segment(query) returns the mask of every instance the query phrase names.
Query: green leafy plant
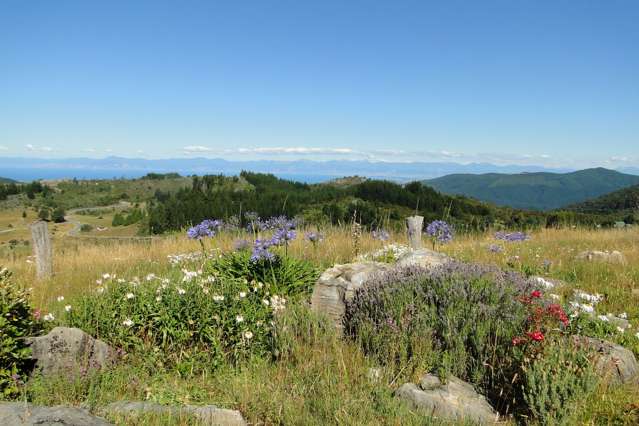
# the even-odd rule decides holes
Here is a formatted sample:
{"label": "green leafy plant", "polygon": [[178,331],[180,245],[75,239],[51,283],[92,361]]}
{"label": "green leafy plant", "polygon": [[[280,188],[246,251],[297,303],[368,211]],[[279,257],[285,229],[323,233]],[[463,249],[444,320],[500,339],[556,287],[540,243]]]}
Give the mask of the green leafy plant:
{"label": "green leafy plant", "polygon": [[226,253],[210,261],[205,267],[206,271],[221,278],[238,279],[260,282],[268,285],[273,293],[293,298],[308,295],[319,275],[317,268],[309,262],[286,256],[275,255],[273,260],[264,259],[257,261],[251,260],[251,251],[243,250]]}
{"label": "green leafy plant", "polygon": [[96,293],[80,298],[72,304],[66,315],[66,320],[69,325],[80,328],[94,336],[104,340],[125,352],[145,353],[145,358],[155,367],[173,369],[183,374],[213,370],[225,363],[236,365],[254,356],[272,356],[272,323],[275,313],[285,307],[286,299],[273,292],[268,284],[241,279],[202,274],[197,271],[176,271],[168,278],[161,278],[151,275],[142,280],[115,280],[111,277],[103,283]]}
{"label": "green leafy plant", "polygon": [[558,424],[568,424],[575,411],[576,404],[586,399],[595,388],[597,384],[597,377],[593,370],[591,359],[593,355],[577,347],[565,338],[555,338],[547,341],[533,357],[525,358],[522,365],[522,388],[523,396],[530,414],[536,421],[543,425]]}
{"label": "green leafy plant", "polygon": [[0,391],[4,397],[10,397],[16,394],[20,383],[25,382],[30,366],[30,349],[25,343],[24,338],[39,333],[41,329],[41,325],[37,318],[40,315],[38,311],[34,312],[28,301],[28,292],[16,286],[10,279],[10,271],[0,267]]}

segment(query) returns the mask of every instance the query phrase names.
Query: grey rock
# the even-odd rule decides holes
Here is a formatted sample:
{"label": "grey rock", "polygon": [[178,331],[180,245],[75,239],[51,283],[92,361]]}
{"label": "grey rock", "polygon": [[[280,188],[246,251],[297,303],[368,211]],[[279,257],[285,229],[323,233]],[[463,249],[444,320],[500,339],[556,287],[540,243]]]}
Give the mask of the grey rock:
{"label": "grey rock", "polygon": [[74,374],[91,369],[100,369],[112,365],[117,359],[117,354],[109,345],[92,337],[78,328],[55,327],[47,335],[25,339],[32,349],[32,357],[35,361],[36,371],[40,371],[42,375],[47,376],[61,374]]}
{"label": "grey rock", "polygon": [[360,287],[371,277],[375,275],[392,269],[392,265],[386,263],[376,262],[359,262],[340,265],[336,265],[323,272],[315,286],[313,292],[311,299],[311,306],[314,311],[322,313],[328,316],[332,321],[338,330],[343,330],[343,325],[342,321],[345,311],[346,302],[352,300],[355,292]]}
{"label": "grey rock", "polygon": [[401,386],[395,393],[397,397],[407,402],[415,408],[422,411],[436,418],[453,421],[469,421],[480,424],[495,424],[499,419],[498,415],[482,395],[478,394],[471,385],[453,376],[449,378],[445,384],[436,376],[427,373],[421,380],[419,385],[408,383]]}
{"label": "grey rock", "polygon": [[577,255],[577,259],[581,260],[594,261],[599,261],[612,263],[625,264],[626,262],[625,256],[619,251],[607,251],[590,250],[581,252]]}
{"label": "grey rock", "polygon": [[442,253],[427,249],[421,249],[417,250],[412,250],[399,257],[396,263],[397,267],[405,267],[416,266],[430,269],[447,263],[452,260],[450,257]]}
{"label": "grey rock", "polygon": [[23,403],[9,402],[11,403],[0,403],[0,425],[13,426],[39,425],[50,426],[113,426],[104,419],[90,414],[87,410],[75,407],[69,407],[57,406],[53,407],[39,406]]}
{"label": "grey rock", "polygon": [[201,406],[184,405],[182,406],[176,405],[168,406],[150,402],[134,401],[119,401],[108,405],[103,408],[103,412],[125,416],[132,416],[151,413],[169,415],[177,417],[181,415],[191,416],[198,420],[202,425],[211,426],[243,426],[247,424],[239,411],[219,408],[213,405]]}
{"label": "grey rock", "polygon": [[572,336],[576,344],[596,352],[597,357],[595,367],[600,376],[614,384],[618,384],[639,383],[639,366],[633,353],[629,350],[621,346],[608,341],[582,336]]}

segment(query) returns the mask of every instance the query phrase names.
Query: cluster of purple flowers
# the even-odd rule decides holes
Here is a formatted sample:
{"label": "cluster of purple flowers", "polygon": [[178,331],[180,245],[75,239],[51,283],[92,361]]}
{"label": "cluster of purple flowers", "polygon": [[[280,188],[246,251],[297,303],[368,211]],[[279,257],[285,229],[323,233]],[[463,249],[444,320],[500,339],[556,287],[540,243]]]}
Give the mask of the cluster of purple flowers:
{"label": "cluster of purple flowers", "polygon": [[433,241],[436,241],[440,243],[447,243],[453,240],[453,230],[451,226],[446,222],[442,220],[435,220],[428,225],[426,229],[426,234],[433,238]]}
{"label": "cluster of purple flowers", "polygon": [[273,241],[269,239],[270,240],[265,240],[257,239],[254,244],[252,253],[250,258],[252,262],[257,262],[262,260],[271,261],[275,259],[275,255],[269,251],[269,247],[273,246]]}
{"label": "cluster of purple flowers", "polygon": [[298,226],[297,220],[288,218],[283,215],[269,218],[265,220],[261,219],[256,212],[247,212],[244,216],[248,223],[246,228],[250,232],[261,232],[270,230],[287,229],[287,230],[294,229]]}
{"label": "cluster of purple flowers", "polygon": [[373,230],[371,233],[373,238],[380,241],[387,241],[390,237],[390,236],[389,232],[383,229],[376,229],[378,230]]}
{"label": "cluster of purple flowers", "polygon": [[261,223],[260,230],[275,229],[270,239],[257,239],[254,244],[251,259],[254,262],[262,260],[272,261],[276,256],[268,250],[272,247],[285,245],[283,246],[287,247],[289,242],[295,239],[297,235],[295,228],[297,224],[295,220],[288,219],[284,216],[280,216],[271,218],[266,221],[262,221],[258,219],[255,223]]}
{"label": "cluster of purple flowers", "polygon": [[508,232],[500,231],[495,234],[495,239],[510,242],[514,242],[525,241],[530,239],[529,235],[523,232],[518,231],[516,232]]}
{"label": "cluster of purple flowers", "polygon": [[199,240],[203,238],[211,237],[215,236],[216,232],[221,228],[223,224],[221,220],[205,219],[200,223],[192,227],[187,230],[187,234],[188,238]]}

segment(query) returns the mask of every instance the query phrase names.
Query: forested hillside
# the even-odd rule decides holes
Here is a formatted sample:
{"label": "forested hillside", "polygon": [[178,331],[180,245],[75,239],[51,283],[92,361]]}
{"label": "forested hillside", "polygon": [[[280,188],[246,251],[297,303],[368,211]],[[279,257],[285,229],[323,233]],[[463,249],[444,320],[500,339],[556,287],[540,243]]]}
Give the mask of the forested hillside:
{"label": "forested hillside", "polygon": [[580,202],[630,186],[639,184],[639,176],[625,174],[603,168],[593,168],[565,174],[547,173],[498,174],[494,173],[477,175],[471,174],[454,174],[424,182],[443,193],[452,194],[461,194],[481,200],[515,208],[543,210],[557,209],[570,204]]}
{"label": "forested hillside", "polygon": [[635,223],[638,218],[636,217],[639,212],[639,185],[637,185],[610,193],[592,200],[567,206],[566,210],[585,214],[604,215],[608,215],[618,220],[623,220],[627,223]]}

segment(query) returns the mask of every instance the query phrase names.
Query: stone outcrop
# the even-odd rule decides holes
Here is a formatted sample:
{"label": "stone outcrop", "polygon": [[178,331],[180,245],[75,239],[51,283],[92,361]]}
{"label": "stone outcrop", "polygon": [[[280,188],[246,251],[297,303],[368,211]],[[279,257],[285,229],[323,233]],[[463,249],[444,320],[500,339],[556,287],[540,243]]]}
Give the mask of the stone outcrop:
{"label": "stone outcrop", "polygon": [[346,302],[351,300],[356,290],[362,286],[369,279],[375,275],[389,271],[395,268],[400,268],[414,266],[430,269],[442,265],[451,260],[448,256],[428,249],[412,250],[400,256],[397,262],[392,264],[372,261],[364,261],[346,264],[337,264],[323,272],[315,285],[311,300],[312,309],[317,312],[323,313],[328,316],[339,330],[343,329],[343,317],[345,312]]}
{"label": "stone outcrop", "polygon": [[577,259],[581,260],[594,261],[599,261],[611,263],[625,264],[626,262],[625,256],[619,251],[605,251],[590,250],[581,252],[577,255]]}
{"label": "stone outcrop", "polygon": [[342,321],[345,311],[346,302],[351,300],[356,290],[362,286],[365,281],[376,274],[382,273],[393,268],[390,264],[378,262],[357,262],[359,263],[337,264],[323,272],[315,285],[311,299],[311,306],[314,311],[323,313],[328,316],[340,331],[343,327]]}
{"label": "stone outcrop", "polygon": [[604,379],[609,381],[614,384],[639,383],[639,366],[633,353],[629,350],[619,345],[604,340],[582,336],[573,336],[575,343],[597,353],[597,357],[595,367],[597,371]]}
{"label": "stone outcrop", "polygon": [[0,403],[0,425],[13,426],[30,426],[34,425],[49,426],[113,426],[103,418],[92,415],[86,410],[80,408],[59,406],[52,407],[40,406],[35,406],[30,404],[13,402],[14,403]]}
{"label": "stone outcrop", "polygon": [[498,420],[498,415],[482,395],[478,394],[470,384],[452,376],[444,383],[436,376],[429,374],[423,376],[419,384],[407,383],[400,387],[394,395],[427,415],[444,420],[455,421],[468,421],[480,424],[495,424]]}
{"label": "stone outcrop", "polygon": [[198,423],[204,426],[243,426],[247,424],[239,411],[219,408],[212,405],[202,406],[182,405],[184,406],[176,405],[168,406],[150,402],[134,401],[120,401],[108,405],[102,410],[106,413],[129,417],[134,417],[138,415],[150,414],[169,415],[174,418],[178,418],[185,415],[196,419]]}
{"label": "stone outcrop", "polygon": [[76,328],[56,327],[46,335],[26,339],[32,350],[32,357],[35,362],[35,370],[46,376],[61,374],[75,374],[93,369],[101,369],[111,365],[116,361],[117,357],[115,350],[105,343],[92,337],[83,331]]}

